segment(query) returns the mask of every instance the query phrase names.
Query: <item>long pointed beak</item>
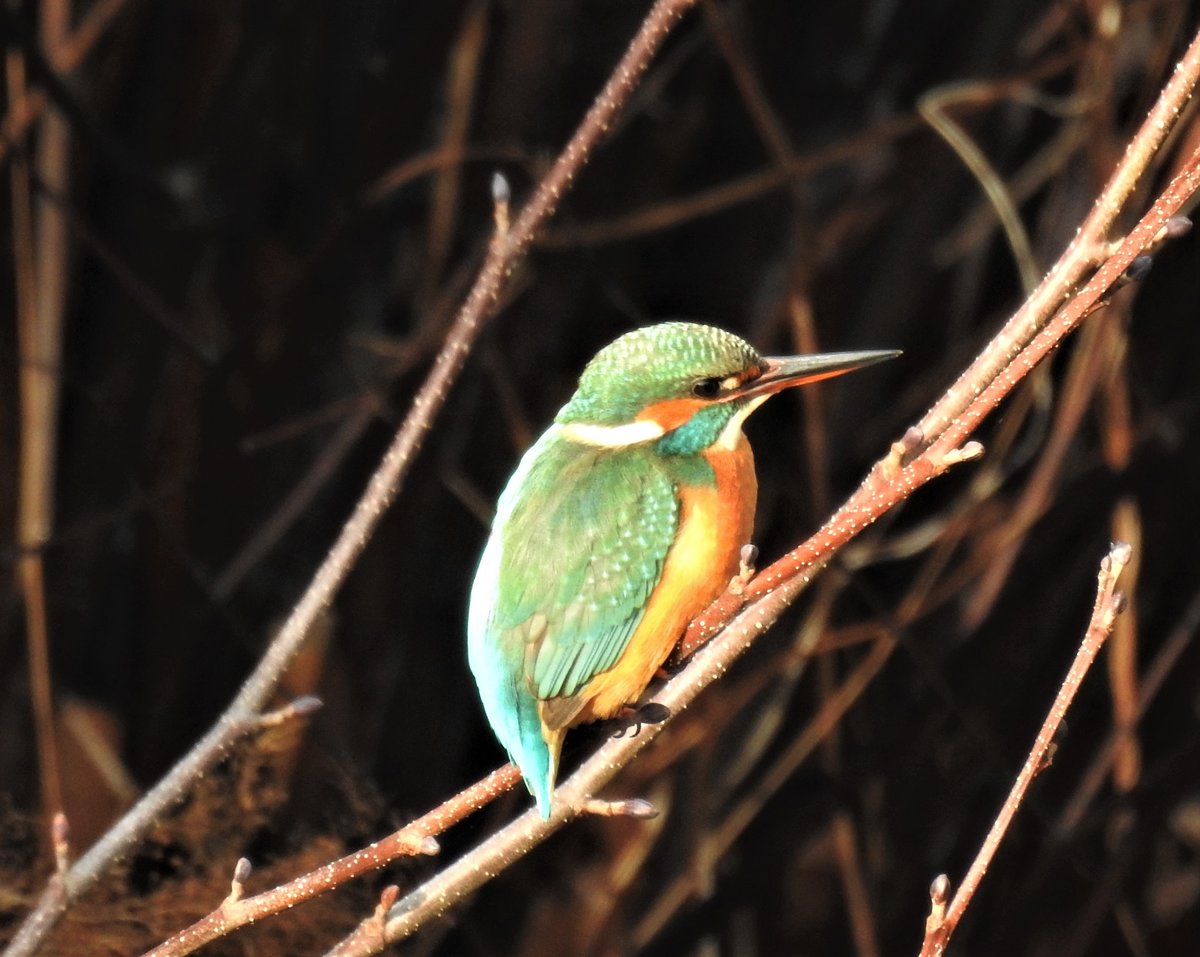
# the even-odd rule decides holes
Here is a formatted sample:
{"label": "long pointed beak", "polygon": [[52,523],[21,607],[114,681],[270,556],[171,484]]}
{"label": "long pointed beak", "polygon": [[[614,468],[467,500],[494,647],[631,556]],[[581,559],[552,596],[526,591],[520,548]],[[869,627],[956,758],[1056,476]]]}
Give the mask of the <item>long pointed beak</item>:
{"label": "long pointed beak", "polygon": [[786,388],[807,384],[835,377],[901,355],[899,350],[868,351],[829,353],[782,357],[764,357],[765,370],[761,376],[746,383],[737,394],[742,397],[772,394]]}

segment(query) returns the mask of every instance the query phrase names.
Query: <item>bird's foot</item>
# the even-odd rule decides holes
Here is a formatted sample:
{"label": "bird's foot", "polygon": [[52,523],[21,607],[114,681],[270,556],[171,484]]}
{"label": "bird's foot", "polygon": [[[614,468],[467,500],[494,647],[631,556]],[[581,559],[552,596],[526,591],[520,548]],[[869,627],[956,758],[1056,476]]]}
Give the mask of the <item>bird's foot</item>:
{"label": "bird's foot", "polygon": [[659,724],[667,720],[671,714],[670,708],[652,701],[636,707],[626,707],[613,720],[619,724],[618,729],[614,732],[613,737],[621,738],[628,734],[635,737],[641,730],[643,724]]}

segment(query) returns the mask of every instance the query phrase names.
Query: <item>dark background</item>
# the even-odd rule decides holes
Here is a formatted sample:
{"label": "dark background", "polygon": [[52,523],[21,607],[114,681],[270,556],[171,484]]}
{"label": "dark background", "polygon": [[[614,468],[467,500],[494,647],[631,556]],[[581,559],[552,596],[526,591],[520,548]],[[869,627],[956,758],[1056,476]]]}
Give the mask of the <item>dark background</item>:
{"label": "dark background", "polygon": [[[1023,297],[1016,267],[975,178],[915,111],[920,97],[962,83],[952,114],[1016,196],[1041,271],[1068,242],[1199,21],[1187,3],[728,0],[700,7],[681,24],[521,271],[464,370],[402,491],[286,688],[320,695],[327,707],[226,762],[73,912],[51,942],[54,953],[134,953],[215,906],[240,855],[256,861],[255,891],[371,840],[475,780],[501,760],[476,700],[464,658],[465,598],[494,497],[519,456],[570,393],[578,369],[606,341],[637,325],[669,317],[702,318],[742,333],[765,352],[899,347],[904,358],[759,412],[749,428],[761,471],[758,543],[770,558],[799,541],[938,395]],[[217,717],[315,568],[404,414],[478,265],[491,225],[491,173],[504,171],[518,206],[572,131],[649,7],[643,0],[511,0],[507,2],[128,0],[75,71],[54,71],[34,43],[44,5],[4,13],[3,34],[70,127],[65,192],[32,171],[35,203],[65,215],[62,361],[54,535],[44,551],[64,796],[77,847],[90,843],[137,790],[153,783]],[[928,488],[845,553],[812,594],[609,789],[652,798],[665,812],[655,824],[596,821],[570,827],[406,948],[443,954],[915,954],[935,874],[961,875],[999,806],[1083,632],[1106,542],[1132,536],[1138,552],[1120,641],[1133,642],[1140,675],[1177,630],[1194,631],[1198,597],[1200,254],[1192,236],[1165,248],[1147,280],[1123,293],[980,433],[990,455]],[[1185,647],[1139,726],[1120,781],[1106,780],[1070,822],[1061,816],[1112,728],[1112,694],[1125,678],[1101,661],[1086,683],[1051,771],[1040,779],[953,945],[958,954],[1194,955],[1200,935],[1200,659]],[[0,937],[10,934],[47,872],[15,545],[18,353],[14,319],[0,334],[0,888]],[[406,865],[213,945],[206,954],[319,953],[368,912],[385,882],[410,888],[437,860]],[[889,635],[899,646],[819,752],[750,806],[746,826],[722,842],[727,822],[836,686]],[[527,803],[521,793],[445,836],[448,861]],[[4,189],[0,287],[5,315],[15,314],[13,205]],[[806,621],[825,634],[818,663],[800,672],[788,654]],[[38,125],[5,151],[5,179],[45,134]],[[1130,208],[1136,216],[1171,169],[1168,149]],[[591,728],[568,741],[568,769],[605,733]]]}

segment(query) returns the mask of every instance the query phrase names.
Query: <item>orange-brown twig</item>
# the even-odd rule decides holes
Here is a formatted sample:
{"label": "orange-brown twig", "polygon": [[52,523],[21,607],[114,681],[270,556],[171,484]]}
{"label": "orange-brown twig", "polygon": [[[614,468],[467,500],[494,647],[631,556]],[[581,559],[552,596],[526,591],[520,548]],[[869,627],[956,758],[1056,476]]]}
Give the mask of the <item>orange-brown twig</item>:
{"label": "orange-brown twig", "polygon": [[439,852],[436,836],[515,786],[521,778],[513,765],[505,765],[416,820],[383,839],[263,893],[250,897],[242,897],[240,892],[223,901],[214,911],[147,952],[145,957],[176,957],[187,954],[233,930],[295,906],[349,880],[382,867],[402,857]]}
{"label": "orange-brown twig", "polygon": [[953,899],[945,906],[945,879],[936,880],[932,913],[927,923],[919,957],[940,957],[972,899],[1023,800],[1034,777],[1048,765],[1050,750],[1067,711],[1084,678],[1105,640],[1111,632],[1122,603],[1120,594],[1116,590],[1117,578],[1132,556],[1132,549],[1126,543],[1115,543],[1101,563],[1095,602],[1086,632],[1071,666],[1037,735],[1033,746],[987,836]]}

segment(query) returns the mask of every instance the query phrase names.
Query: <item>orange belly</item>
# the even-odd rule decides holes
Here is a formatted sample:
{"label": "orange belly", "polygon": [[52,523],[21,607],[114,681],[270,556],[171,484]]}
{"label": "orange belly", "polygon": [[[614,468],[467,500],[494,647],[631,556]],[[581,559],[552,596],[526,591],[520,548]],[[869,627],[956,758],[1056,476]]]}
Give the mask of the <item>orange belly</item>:
{"label": "orange belly", "polygon": [[733,450],[715,447],[703,453],[716,474],[714,487],[680,488],[680,525],[665,561],[661,578],[622,657],[613,668],[594,677],[577,695],[584,703],[573,723],[610,718],[641,695],[677,642],[688,622],[723,592],[738,570],[740,549],[751,540],[757,492],[757,485],[752,452],[744,436],[740,434]]}

